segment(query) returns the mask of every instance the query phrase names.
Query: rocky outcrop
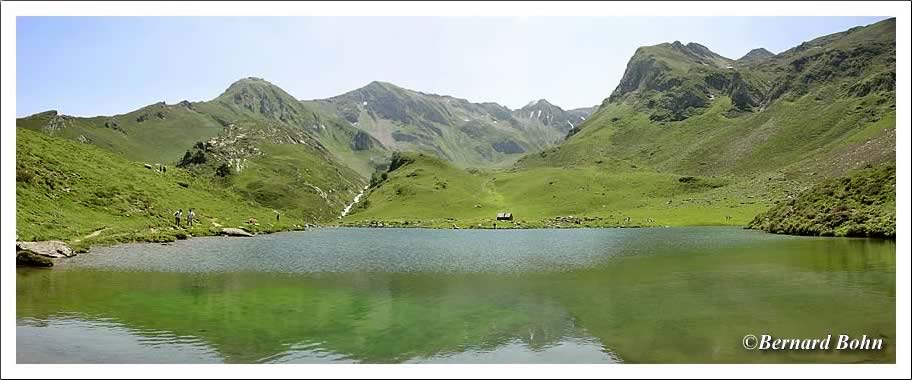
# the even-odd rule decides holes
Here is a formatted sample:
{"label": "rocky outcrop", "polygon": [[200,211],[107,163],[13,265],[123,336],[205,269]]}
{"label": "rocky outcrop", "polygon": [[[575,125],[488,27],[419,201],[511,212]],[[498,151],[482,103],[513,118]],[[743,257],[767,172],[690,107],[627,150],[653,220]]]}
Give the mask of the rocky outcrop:
{"label": "rocky outcrop", "polygon": [[499,141],[492,144],[492,147],[495,151],[506,154],[514,154],[526,152],[524,148],[516,142],[512,140],[502,140],[504,141]]}
{"label": "rocky outcrop", "polygon": [[759,105],[762,95],[760,91],[745,81],[739,72],[735,72],[732,77],[730,86],[728,90],[734,106],[739,109],[745,111],[749,110]]}
{"label": "rocky outcrop", "polygon": [[220,234],[224,236],[237,237],[251,237],[256,236],[249,232],[239,228],[222,228]]}
{"label": "rocky outcrop", "polygon": [[363,131],[357,131],[353,137],[351,145],[353,150],[360,151],[369,150],[374,146],[373,139],[369,134]]}
{"label": "rocky outcrop", "polygon": [[16,246],[17,252],[28,251],[38,255],[50,258],[64,258],[76,256],[76,252],[64,242],[55,240],[49,241],[27,242],[17,242]]}
{"label": "rocky outcrop", "polygon": [[[704,46],[692,43],[686,45],[676,42],[669,44],[663,44],[639,48],[631,59],[619,84],[608,99],[608,103],[618,103],[628,101],[646,108],[652,121],[679,121],[700,113],[719,95],[730,96],[735,109],[742,111],[751,111],[762,104],[764,89],[758,87],[759,81],[747,70],[740,70],[735,67],[736,62],[714,53]],[[752,56],[767,55],[758,50]]]}
{"label": "rocky outcrop", "polygon": [[[834,46],[825,48],[818,46],[802,49],[794,48],[776,58],[784,62],[783,68],[784,74],[776,80],[765,101],[768,103],[780,98],[796,98],[807,94],[815,86],[830,83],[839,80],[855,82],[844,95],[851,96],[863,96],[874,91],[882,91],[887,92],[895,90],[895,46],[893,41],[871,41],[855,46]],[[886,70],[871,72],[878,67],[882,67]]]}
{"label": "rocky outcrop", "polygon": [[889,71],[881,72],[870,77],[857,82],[849,87],[848,94],[855,97],[863,97],[873,92],[890,92],[895,91],[896,85],[896,72],[891,70]]}
{"label": "rocky outcrop", "polygon": [[639,50],[629,62],[618,85],[609,97],[609,102],[613,103],[618,101],[627,94],[642,89],[658,89],[664,75],[669,69],[663,62],[659,62],[655,58],[641,55]]}
{"label": "rocky outcrop", "polygon": [[126,132],[113,117],[108,119],[103,124],[105,128],[113,129],[122,133],[126,133]]}
{"label": "rocky outcrop", "polygon": [[49,111],[45,114],[48,118],[47,122],[42,128],[46,133],[53,134],[70,126],[73,122],[73,117],[66,115],[59,114],[55,111],[51,110],[53,111]]}

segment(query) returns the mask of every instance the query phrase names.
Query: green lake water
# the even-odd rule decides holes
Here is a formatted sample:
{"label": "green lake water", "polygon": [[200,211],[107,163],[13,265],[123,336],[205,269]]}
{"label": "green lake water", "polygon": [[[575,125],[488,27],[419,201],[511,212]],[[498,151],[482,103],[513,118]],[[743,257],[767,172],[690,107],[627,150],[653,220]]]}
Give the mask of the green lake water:
{"label": "green lake water", "polygon": [[[199,238],[167,244],[130,244],[98,249],[58,263],[53,269],[17,268],[17,363],[714,363],[895,362],[895,243],[881,240],[779,236],[739,228],[696,228],[525,230],[453,230],[332,228],[240,238]],[[742,337],[748,334],[795,338],[818,338],[832,333],[884,338],[884,349],[875,351],[793,351],[763,352],[742,348]]]}

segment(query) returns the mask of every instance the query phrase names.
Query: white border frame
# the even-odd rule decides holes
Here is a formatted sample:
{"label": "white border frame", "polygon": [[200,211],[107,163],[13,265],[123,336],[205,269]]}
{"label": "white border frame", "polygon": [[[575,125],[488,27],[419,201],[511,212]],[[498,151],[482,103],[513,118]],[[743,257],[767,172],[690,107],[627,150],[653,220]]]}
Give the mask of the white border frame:
{"label": "white border frame", "polygon": [[[2,220],[2,294],[2,318],[0,322],[2,377],[20,377],[133,378],[155,376],[174,378],[197,377],[279,377],[367,377],[390,378],[462,377],[475,378],[506,377],[548,378],[553,377],[591,378],[614,377],[675,377],[696,378],[795,377],[876,378],[910,376],[910,303],[909,176],[910,76],[910,2],[611,2],[500,2],[430,3],[406,2],[302,3],[280,2],[44,2],[2,3],[2,75],[0,144],[2,156]],[[527,365],[151,365],[15,365],[15,266],[12,251],[15,238],[15,201],[16,17],[29,15],[60,16],[447,16],[893,16],[897,18],[897,152],[896,359],[896,365]]]}

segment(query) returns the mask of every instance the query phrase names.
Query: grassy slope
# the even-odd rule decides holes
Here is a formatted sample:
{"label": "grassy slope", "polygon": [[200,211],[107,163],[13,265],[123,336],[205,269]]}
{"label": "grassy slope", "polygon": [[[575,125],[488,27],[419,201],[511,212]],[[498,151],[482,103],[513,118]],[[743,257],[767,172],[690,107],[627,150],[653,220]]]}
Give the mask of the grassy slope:
{"label": "grassy slope", "polygon": [[[187,172],[173,167],[163,175],[143,167],[143,163],[135,162],[93,146],[50,136],[22,128],[17,128],[17,152],[16,213],[17,239],[26,240],[60,239],[83,245],[113,241],[150,240],[172,240],[177,236],[189,233],[196,235],[215,233],[219,224],[226,227],[246,226],[255,230],[271,230],[286,229],[298,221],[288,218],[275,225],[272,209],[257,205],[209,180],[192,176]],[[188,230],[173,228],[173,212],[179,208],[195,208],[200,224]],[[248,226],[244,223],[251,217],[255,217],[261,222],[261,226]],[[102,231],[97,235],[86,239],[96,231]]]}
{"label": "grassy slope", "polygon": [[[204,141],[215,136],[222,130],[222,126],[209,115],[198,112],[179,105],[167,105],[157,103],[126,114],[107,117],[82,118],[63,116],[57,117],[62,120],[62,128],[52,130],[45,126],[53,117],[46,112],[17,120],[17,126],[46,132],[51,135],[76,140],[82,135],[92,144],[120,154],[132,160],[153,163],[172,164],[180,158],[184,151],[198,141]],[[116,128],[105,126],[105,122],[112,122],[117,124]],[[141,122],[136,121],[143,115],[147,115],[145,120]],[[163,118],[156,116],[160,111]]]}
{"label": "grassy slope", "polygon": [[348,168],[325,165],[326,157],[300,146],[284,144],[264,144],[259,146],[266,156],[251,159],[246,169],[229,177],[230,184],[242,197],[283,211],[288,217],[300,222],[313,222],[326,220],[339,215],[341,211],[353,198],[364,182]]}
{"label": "grassy slope", "polygon": [[520,167],[582,165],[609,157],[619,158],[664,171],[710,175],[755,176],[778,171],[801,177],[818,170],[803,170],[803,165],[793,165],[809,158],[837,160],[842,154],[841,147],[862,145],[872,139],[885,139],[878,154],[863,158],[863,163],[892,160],[895,148],[889,141],[895,135],[895,103],[882,94],[871,94],[862,98],[815,99],[815,95],[808,95],[797,100],[776,102],[762,112],[736,117],[725,116],[731,104],[728,98],[720,97],[702,114],[677,122],[653,123],[628,104],[609,104],[596,114],[584,129],[559,148],[547,151],[541,155],[531,155],[520,162]]}
{"label": "grassy slope", "polygon": [[768,211],[759,215],[750,223],[751,227],[771,232],[803,235],[895,237],[896,213],[896,184],[895,167],[890,164],[878,167],[859,170],[845,176],[826,180],[800,194],[797,198],[781,203]]}
{"label": "grassy slope", "polygon": [[[516,219],[513,225],[529,227],[576,225],[574,220],[560,222],[552,219],[559,216],[580,218],[581,225],[600,226],[624,226],[705,225],[744,224],[765,206],[744,198],[727,198],[720,190],[724,179],[696,178],[688,183],[680,181],[681,176],[634,167],[622,161],[608,161],[598,164],[568,168],[541,167],[518,170],[464,171],[428,155],[411,154],[412,162],[390,173],[387,180],[371,190],[367,199],[342,223],[363,224],[376,220],[389,224],[403,224],[439,227],[459,226],[466,227],[490,226],[497,212],[513,212]],[[712,195],[716,197],[712,204],[697,198]],[[500,222],[500,227],[512,224]]]}

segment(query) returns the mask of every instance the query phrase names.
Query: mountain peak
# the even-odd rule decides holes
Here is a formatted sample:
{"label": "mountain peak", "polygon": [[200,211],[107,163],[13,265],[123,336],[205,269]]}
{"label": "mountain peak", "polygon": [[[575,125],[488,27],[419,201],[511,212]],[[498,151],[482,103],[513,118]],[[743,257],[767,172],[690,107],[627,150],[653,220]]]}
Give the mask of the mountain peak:
{"label": "mountain peak", "polygon": [[230,85],[229,88],[233,86],[240,85],[273,85],[265,79],[258,77],[247,77],[243,78],[237,80]]}
{"label": "mountain peak", "polygon": [[755,48],[750,51],[736,61],[743,62],[756,62],[764,60],[772,57],[776,55],[764,48]]}
{"label": "mountain peak", "polygon": [[244,81],[255,82],[264,82],[268,83],[269,82],[260,77],[256,77],[250,76],[252,77],[241,78],[243,79],[238,80],[238,82]]}
{"label": "mountain peak", "polygon": [[549,102],[545,99],[537,99],[539,100],[535,100],[531,101],[524,106],[523,109],[534,108],[551,107],[555,106]]}
{"label": "mountain peak", "polygon": [[381,81],[374,80],[363,87],[368,88],[386,88],[390,86],[394,86],[390,83]]}
{"label": "mountain peak", "polygon": [[637,49],[631,60],[640,58],[661,60],[667,63],[680,62],[703,65],[708,65],[723,68],[729,66],[733,61],[712,51],[707,47],[698,43],[692,42],[685,44],[680,41],[672,41],[674,42],[648,46],[643,46]]}
{"label": "mountain peak", "polygon": [[281,88],[262,78],[256,77],[247,77],[234,82],[219,96],[214,100],[227,104],[231,104],[249,112],[270,118],[293,123],[297,122],[303,114],[298,100]]}
{"label": "mountain peak", "polygon": [[286,92],[279,87],[264,79],[259,77],[247,77],[238,80],[229,85],[220,97],[240,92],[248,92],[254,89],[259,89],[254,92],[264,92],[262,91],[277,92],[289,96]]}
{"label": "mountain peak", "polygon": [[367,84],[362,87],[358,88],[347,93],[348,94],[360,94],[360,96],[364,96],[368,94],[378,94],[394,92],[398,93],[402,91],[410,91],[396,85],[388,82],[374,80]]}

